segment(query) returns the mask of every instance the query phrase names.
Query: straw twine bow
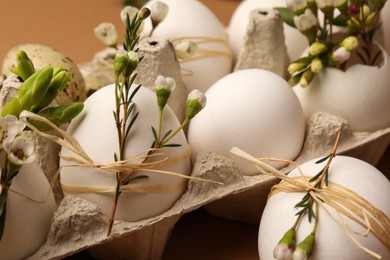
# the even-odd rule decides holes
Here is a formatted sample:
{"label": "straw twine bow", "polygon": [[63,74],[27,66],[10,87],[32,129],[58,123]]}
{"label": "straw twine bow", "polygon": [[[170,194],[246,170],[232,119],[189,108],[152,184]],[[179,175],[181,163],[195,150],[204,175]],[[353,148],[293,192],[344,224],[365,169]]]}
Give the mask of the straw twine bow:
{"label": "straw twine bow", "polygon": [[[370,232],[378,238],[384,246],[390,250],[390,220],[388,216],[358,194],[337,183],[329,182],[327,187],[318,188],[314,188],[312,183],[308,181],[311,177],[305,176],[299,166],[294,161],[269,158],[256,158],[243,151],[236,147],[231,149],[232,153],[253,163],[261,174],[272,176],[282,180],[282,182],[274,186],[271,191],[270,196],[278,192],[308,192],[312,197],[339,226],[360,249],[368,253],[377,259],[381,259],[380,255],[361,245],[354,235],[366,237]],[[288,177],[262,161],[267,161],[286,162],[295,165],[301,176]],[[354,221],[364,228],[366,232],[360,232],[353,230],[349,224],[345,220],[346,217]],[[331,213],[325,205],[332,207],[335,211],[335,214]]]}
{"label": "straw twine bow", "polygon": [[[173,172],[154,169],[154,167],[169,164],[173,164],[189,156],[189,150],[185,153],[173,158],[168,158],[167,153],[160,149],[155,149],[155,153],[147,156],[147,158],[157,157],[158,156],[163,158],[153,162],[149,162],[133,163],[135,161],[139,161],[139,159],[145,159],[145,155],[148,151],[139,154],[129,159],[121,161],[110,162],[102,164],[95,163],[82,148],[76,139],[69,135],[66,131],[62,130],[45,118],[28,111],[23,111],[20,116],[29,128],[38,134],[56,143],[72,152],[76,156],[67,156],[60,153],[60,157],[68,161],[75,162],[72,164],[66,165],[61,167],[67,167],[84,166],[99,169],[113,173],[120,171],[123,172],[133,172],[139,170],[160,174],[175,176],[180,178],[208,182],[223,185],[223,183],[196,177],[188,176]],[[122,186],[120,191],[127,192],[165,192],[180,189],[182,184],[180,183],[158,185],[152,184],[130,184]],[[73,186],[62,184],[64,191],[80,194],[83,193],[100,193],[115,192],[116,187],[98,186]],[[40,131],[30,123],[29,124],[28,119],[35,120],[47,124],[60,134],[63,138]],[[62,169],[60,168],[58,172]]]}

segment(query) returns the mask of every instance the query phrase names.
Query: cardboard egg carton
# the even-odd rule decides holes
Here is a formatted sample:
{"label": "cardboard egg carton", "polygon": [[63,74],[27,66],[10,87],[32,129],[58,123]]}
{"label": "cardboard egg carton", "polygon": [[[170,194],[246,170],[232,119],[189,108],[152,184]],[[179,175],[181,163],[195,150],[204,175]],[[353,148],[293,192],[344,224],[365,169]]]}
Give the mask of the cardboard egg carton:
{"label": "cardboard egg carton", "polygon": [[[221,185],[195,180],[190,180],[186,191],[180,199],[166,212],[158,216],[135,222],[129,222],[115,221],[111,235],[107,236],[107,229],[108,217],[103,214],[97,206],[83,199],[72,196],[65,196],[54,217],[49,235],[45,244],[33,255],[28,259],[61,259],[86,249],[90,255],[98,259],[114,258],[141,259],[161,259],[166,244],[173,228],[182,215],[202,207],[211,213],[225,218],[255,223],[259,222],[270,188],[279,181],[272,177],[260,175],[248,176],[242,176],[234,162],[219,155],[209,152],[203,152],[198,154],[193,170],[192,176],[225,183]],[[379,130],[375,132],[353,132],[346,121],[339,117],[321,111],[313,115],[307,128],[305,142],[296,163],[300,164],[312,159],[326,155],[332,150],[337,133],[341,131],[341,138],[337,153],[356,157],[375,165],[383,155],[390,142],[390,128]],[[239,62],[235,69],[253,67],[268,69],[260,67],[267,63],[261,63],[251,57],[257,63],[251,65],[244,61]],[[248,37],[259,37],[255,32],[261,29],[254,24]],[[277,69],[280,74],[284,73],[286,62],[280,62]],[[91,68],[96,71],[96,63],[89,63],[83,72]],[[292,169],[294,165],[290,165],[280,170],[286,174]],[[260,24],[268,21],[261,18],[254,18]],[[252,47],[256,41],[246,40]],[[271,41],[271,39],[262,39],[261,42]],[[244,52],[243,57],[247,57],[249,52]],[[271,10],[268,17],[274,17]],[[277,41],[283,41],[279,34]],[[274,68],[277,64],[269,65]]]}

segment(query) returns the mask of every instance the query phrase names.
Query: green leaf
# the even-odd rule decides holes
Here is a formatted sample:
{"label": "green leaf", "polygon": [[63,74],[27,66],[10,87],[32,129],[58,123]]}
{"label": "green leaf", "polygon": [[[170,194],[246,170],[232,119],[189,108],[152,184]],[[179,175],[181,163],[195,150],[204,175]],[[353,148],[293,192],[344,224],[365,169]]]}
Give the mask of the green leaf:
{"label": "green leaf", "polygon": [[321,171],[311,178],[310,177],[309,182],[312,182],[318,179],[321,175],[323,171],[322,169]]}
{"label": "green leaf", "polygon": [[134,124],[137,118],[138,118],[139,112],[137,112],[133,117],[130,122],[128,126],[127,127],[125,137],[126,139],[130,130]]}
{"label": "green leaf", "polygon": [[383,53],[379,50],[375,55],[371,62],[371,65],[375,65],[376,62],[381,55]]}
{"label": "green leaf", "polygon": [[306,207],[302,209],[295,214],[295,216],[297,216],[302,214],[308,209]]}
{"label": "green leaf", "polygon": [[6,210],[6,205],[5,203],[1,212],[0,219],[0,242],[2,238],[4,233],[5,227],[6,216],[7,208]]}
{"label": "green leaf", "polygon": [[306,207],[307,205],[307,199],[306,201],[302,200],[301,201],[297,203],[294,207],[295,208],[302,207]]}
{"label": "green leaf", "polygon": [[363,64],[367,64],[366,60],[365,59],[361,53],[362,52],[356,52],[357,55],[360,59]]}
{"label": "green leaf", "polygon": [[132,100],[141,87],[141,84],[137,86],[133,91],[129,98],[129,100]]}
{"label": "green leaf", "polygon": [[278,11],[282,18],[285,23],[294,28],[296,28],[296,26],[294,20],[294,13],[292,11],[285,7],[275,7],[274,9]]}
{"label": "green leaf", "polygon": [[183,145],[179,144],[166,144],[161,147],[180,147]]}
{"label": "green leaf", "polygon": [[330,156],[331,155],[329,155],[325,157],[320,159],[319,160],[315,162],[315,164],[319,164],[327,160]]}
{"label": "green leaf", "polygon": [[325,173],[324,182],[325,180],[325,185],[328,186],[328,177],[329,173],[328,175],[328,169],[326,169]]}
{"label": "green leaf", "polygon": [[331,19],[332,24],[338,26],[347,27],[348,25],[348,20],[349,20],[348,16],[344,15],[345,14],[341,14],[339,15],[332,20]]}
{"label": "green leaf", "polygon": [[162,140],[163,140],[169,136],[169,135],[172,131],[172,129],[168,131],[167,131],[163,137]]}
{"label": "green leaf", "polygon": [[153,126],[151,127],[154,138],[155,141],[159,141],[157,140],[158,136],[157,138],[157,133],[154,127]]}
{"label": "green leaf", "polygon": [[312,208],[312,206],[311,204],[308,208],[308,220],[310,224],[313,217],[314,218],[315,218],[315,214]]}
{"label": "green leaf", "polygon": [[4,187],[0,195],[0,242],[4,233],[5,227],[6,214],[7,208],[6,201],[7,203],[7,193],[8,193],[6,189]]}
{"label": "green leaf", "polygon": [[140,176],[136,176],[125,181],[124,184],[124,185],[128,185],[130,182],[141,179],[146,179],[150,177],[146,175],[138,175]]}

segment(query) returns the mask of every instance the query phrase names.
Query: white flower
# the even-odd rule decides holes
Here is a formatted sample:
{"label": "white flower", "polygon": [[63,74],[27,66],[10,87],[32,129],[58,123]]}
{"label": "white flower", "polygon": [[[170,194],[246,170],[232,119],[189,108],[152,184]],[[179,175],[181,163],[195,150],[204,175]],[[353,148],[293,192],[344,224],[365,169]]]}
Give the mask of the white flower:
{"label": "white flower", "polygon": [[274,259],[281,260],[292,260],[293,258],[294,249],[289,247],[288,245],[283,244],[279,244],[274,248],[273,255]]}
{"label": "white flower", "polygon": [[188,58],[194,55],[197,51],[198,47],[196,43],[192,41],[180,41],[174,45],[175,52],[178,59],[183,59]]}
{"label": "white flower", "polygon": [[24,138],[20,136],[18,136],[11,142],[5,142],[4,145],[4,150],[7,152],[9,160],[13,163],[17,165],[26,164],[33,162],[35,159],[34,147],[32,143],[28,141]]}
{"label": "white flower", "polygon": [[169,77],[165,77],[161,75],[160,75],[156,78],[155,83],[155,89],[154,89],[157,96],[157,102],[159,106],[160,110],[164,108],[172,92],[175,88],[176,87],[176,83],[174,79]]}
{"label": "white flower", "polygon": [[[126,23],[127,15],[129,16],[130,24],[139,11],[137,8],[131,6],[127,6],[123,8],[120,13],[120,17],[123,24],[126,26]],[[142,32],[144,24],[143,22],[142,22],[138,30],[138,32]]]}
{"label": "white flower", "polygon": [[130,51],[129,53],[128,51],[128,57],[130,62],[136,62],[138,64],[140,57],[139,58],[139,53],[134,51]]}
{"label": "white flower", "polygon": [[168,13],[169,9],[168,5],[166,3],[159,1],[155,1],[151,6],[151,18],[154,22],[159,23],[165,19]]}
{"label": "white flower", "polygon": [[197,89],[193,89],[189,94],[186,103],[186,117],[187,119],[191,119],[201,111],[206,105],[207,100],[205,94],[201,92]]}
{"label": "white flower", "polygon": [[12,142],[17,135],[21,134],[26,125],[21,121],[18,120],[16,116],[12,115],[7,115],[4,117],[0,117],[0,141],[4,146],[4,143],[8,142]]}
{"label": "white flower", "polygon": [[206,105],[207,101],[207,99],[204,93],[203,93],[197,89],[193,89],[189,94],[187,100],[197,100],[202,107],[203,109]]}
{"label": "white flower", "polygon": [[163,89],[167,90],[171,92],[175,89],[176,85],[176,83],[174,79],[169,77],[165,77],[161,75],[160,75],[156,78],[155,83],[155,90]]}
{"label": "white flower", "polygon": [[310,9],[306,9],[304,13],[303,14],[298,16],[294,16],[294,22],[297,27],[299,31],[303,32],[311,29],[314,27],[316,27],[318,22],[317,18],[312,12]]}
{"label": "white flower", "polygon": [[293,12],[300,10],[306,7],[307,5],[307,1],[305,0],[286,0],[286,4],[289,9]]}
{"label": "white flower", "polygon": [[337,62],[342,63],[349,59],[350,57],[350,51],[349,51],[344,47],[340,47],[334,51],[332,55],[332,58],[337,61]]}
{"label": "white flower", "polygon": [[94,31],[97,38],[106,45],[109,46],[115,46],[117,42],[118,38],[117,32],[115,26],[111,23],[101,23],[96,27]]}
{"label": "white flower", "polygon": [[308,259],[306,254],[300,250],[298,249],[294,251],[292,259],[295,260],[306,260]]}

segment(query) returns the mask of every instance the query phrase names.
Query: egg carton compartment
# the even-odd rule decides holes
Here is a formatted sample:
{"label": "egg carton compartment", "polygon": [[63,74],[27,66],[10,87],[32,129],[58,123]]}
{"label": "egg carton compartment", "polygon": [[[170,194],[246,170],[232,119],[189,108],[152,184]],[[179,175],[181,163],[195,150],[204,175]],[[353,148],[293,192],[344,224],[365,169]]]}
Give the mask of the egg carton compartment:
{"label": "egg carton compartment", "polygon": [[[193,169],[192,176],[225,183],[221,185],[195,180],[190,180],[186,191],[180,199],[167,211],[159,216],[135,222],[129,222],[115,221],[112,234],[108,238],[106,234],[108,217],[103,214],[95,205],[83,199],[72,196],[65,196],[54,217],[47,241],[30,259],[58,259],[69,256],[86,249],[92,256],[101,258],[130,256],[139,259],[157,259],[161,257],[172,230],[182,215],[204,206],[206,210],[213,214],[226,218],[248,222],[259,222],[262,210],[264,207],[269,190],[278,180],[272,177],[260,175],[248,176],[242,176],[234,162],[219,155],[209,152],[203,152],[198,154],[196,162]],[[379,160],[390,141],[390,128],[371,133],[353,133],[344,119],[321,112],[314,115],[307,131],[306,140],[301,153],[295,163],[302,163],[311,159],[328,154],[332,148],[336,134],[340,130],[342,138],[339,144],[338,154],[350,155],[374,163]],[[280,170],[286,173],[293,169],[294,165],[290,165]]]}

